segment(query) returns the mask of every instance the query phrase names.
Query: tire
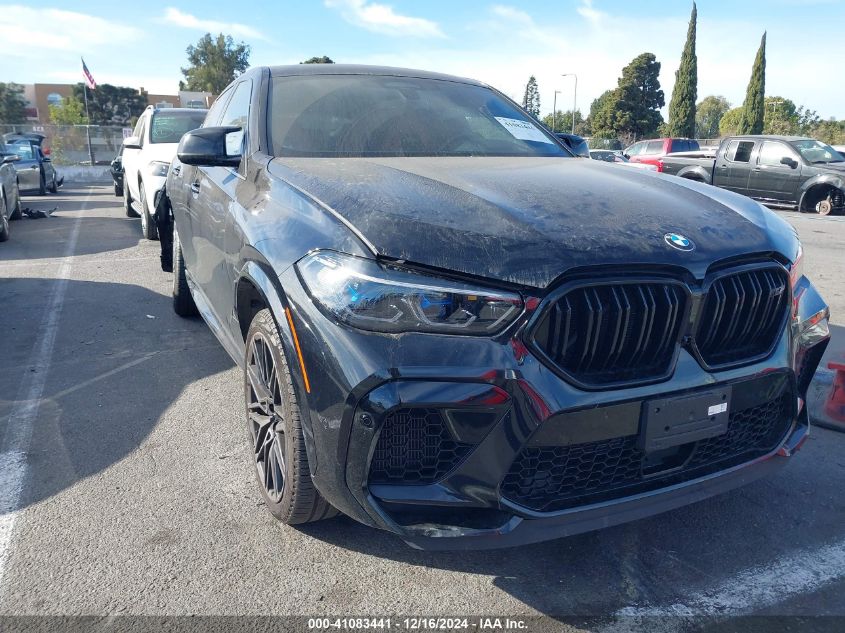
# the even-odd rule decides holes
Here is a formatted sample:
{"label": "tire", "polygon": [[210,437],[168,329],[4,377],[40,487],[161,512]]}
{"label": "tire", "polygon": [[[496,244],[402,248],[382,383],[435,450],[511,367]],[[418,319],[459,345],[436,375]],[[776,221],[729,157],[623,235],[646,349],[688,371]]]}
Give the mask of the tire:
{"label": "tire", "polygon": [[23,214],[22,211],[21,200],[19,191],[16,195],[16,203],[9,217],[10,220],[17,220],[21,219]]}
{"label": "tire", "polygon": [[282,350],[279,332],[270,310],[262,309],[253,318],[247,335],[244,368],[244,385],[248,438],[251,443],[251,454],[262,496],[268,509],[275,518],[288,525],[301,524],[336,516],[337,512],[320,494],[311,479],[300,413],[289,368]]}
{"label": "tire", "polygon": [[124,185],[123,190],[124,208],[126,217],[133,218],[139,217],[139,214],[133,209],[132,204],[132,200],[128,185],[127,187],[125,182]]}
{"label": "tire", "polygon": [[114,196],[119,197],[123,196],[123,188],[119,185],[116,183],[114,183]]}
{"label": "tire", "polygon": [[57,186],[55,171],[53,174],[51,183],[49,189],[48,189],[50,193],[55,194],[57,193],[58,189],[58,184]]}
{"label": "tire", "polygon": [[187,279],[185,265],[180,243],[176,232],[174,229],[173,244],[173,278],[172,295],[174,312],[181,317],[191,317],[198,315],[198,309],[191,295]]}
{"label": "tire", "polygon": [[149,212],[145,190],[143,184],[139,182],[141,214],[141,227],[144,238],[153,241],[158,241],[158,230],[156,225]]}
{"label": "tire", "polygon": [[0,200],[3,204],[2,211],[0,211],[0,242],[4,242],[9,239],[10,235],[9,219],[7,215],[8,210],[6,206],[7,202],[4,195]]}

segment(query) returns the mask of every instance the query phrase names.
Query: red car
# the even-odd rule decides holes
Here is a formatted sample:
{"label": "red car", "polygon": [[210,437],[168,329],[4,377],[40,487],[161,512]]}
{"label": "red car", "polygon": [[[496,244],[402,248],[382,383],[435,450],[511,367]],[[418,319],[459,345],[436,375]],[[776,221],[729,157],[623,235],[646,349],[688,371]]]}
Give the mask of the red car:
{"label": "red car", "polygon": [[631,162],[656,165],[658,172],[663,170],[661,158],[668,154],[692,151],[698,151],[700,147],[698,142],[693,139],[669,138],[645,140],[635,143],[624,150],[624,155],[628,157]]}

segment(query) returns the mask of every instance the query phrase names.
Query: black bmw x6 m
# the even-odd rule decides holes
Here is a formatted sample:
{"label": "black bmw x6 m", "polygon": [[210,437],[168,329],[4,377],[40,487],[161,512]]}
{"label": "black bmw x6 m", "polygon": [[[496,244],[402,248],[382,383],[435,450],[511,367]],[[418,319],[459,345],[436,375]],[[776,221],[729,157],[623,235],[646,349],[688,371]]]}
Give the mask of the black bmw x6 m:
{"label": "black bmw x6 m", "polygon": [[243,371],[245,410],[255,468],[267,507],[281,520],[292,525],[343,513],[425,548],[496,547],[556,538],[661,512],[741,485],[784,465],[808,435],[808,417],[803,398],[828,339],[828,307],[802,272],[800,242],[790,225],[749,198],[685,180],[579,160],[511,100],[479,82],[424,72],[374,67],[302,65],[251,69],[225,89],[209,112],[203,128],[184,135],[166,183],[174,215],[174,308],[184,316],[198,311]]}

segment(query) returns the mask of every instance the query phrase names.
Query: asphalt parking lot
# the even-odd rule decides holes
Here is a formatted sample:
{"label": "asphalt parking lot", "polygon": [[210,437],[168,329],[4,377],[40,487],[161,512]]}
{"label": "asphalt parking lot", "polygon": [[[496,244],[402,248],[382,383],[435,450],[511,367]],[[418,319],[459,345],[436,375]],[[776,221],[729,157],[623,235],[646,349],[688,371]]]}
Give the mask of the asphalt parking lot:
{"label": "asphalt parking lot", "polygon": [[[500,551],[427,553],[412,550],[400,540],[342,517],[297,529],[280,525],[261,505],[249,458],[242,412],[241,374],[200,319],[184,320],[171,313],[170,276],[159,269],[158,243],[142,240],[138,219],[127,219],[110,186],[62,188],[57,196],[24,199],[25,206],[57,209],[51,218],[13,222],[10,241],[0,245],[0,503],[0,615],[444,615],[551,616],[573,630],[621,630],[633,618],[658,617],[662,630],[683,630],[690,623],[675,616],[784,615],[845,615],[845,504],[841,492],[845,467],[845,435],[816,427],[804,448],[781,474],[719,497],[639,522],[538,545]],[[845,322],[845,218],[781,213],[797,227],[805,245],[805,269],[830,303],[835,341],[830,354],[842,354]]]}

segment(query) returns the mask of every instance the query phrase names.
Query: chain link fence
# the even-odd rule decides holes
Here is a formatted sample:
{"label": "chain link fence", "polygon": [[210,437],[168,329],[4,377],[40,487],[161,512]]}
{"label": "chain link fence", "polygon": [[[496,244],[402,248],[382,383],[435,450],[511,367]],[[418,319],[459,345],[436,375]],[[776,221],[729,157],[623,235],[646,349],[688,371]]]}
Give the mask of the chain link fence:
{"label": "chain link fence", "polygon": [[48,151],[53,162],[58,165],[108,165],[117,154],[124,138],[131,135],[131,128],[106,126],[64,125],[0,125],[0,138],[9,133],[37,133],[46,135],[42,147]]}

